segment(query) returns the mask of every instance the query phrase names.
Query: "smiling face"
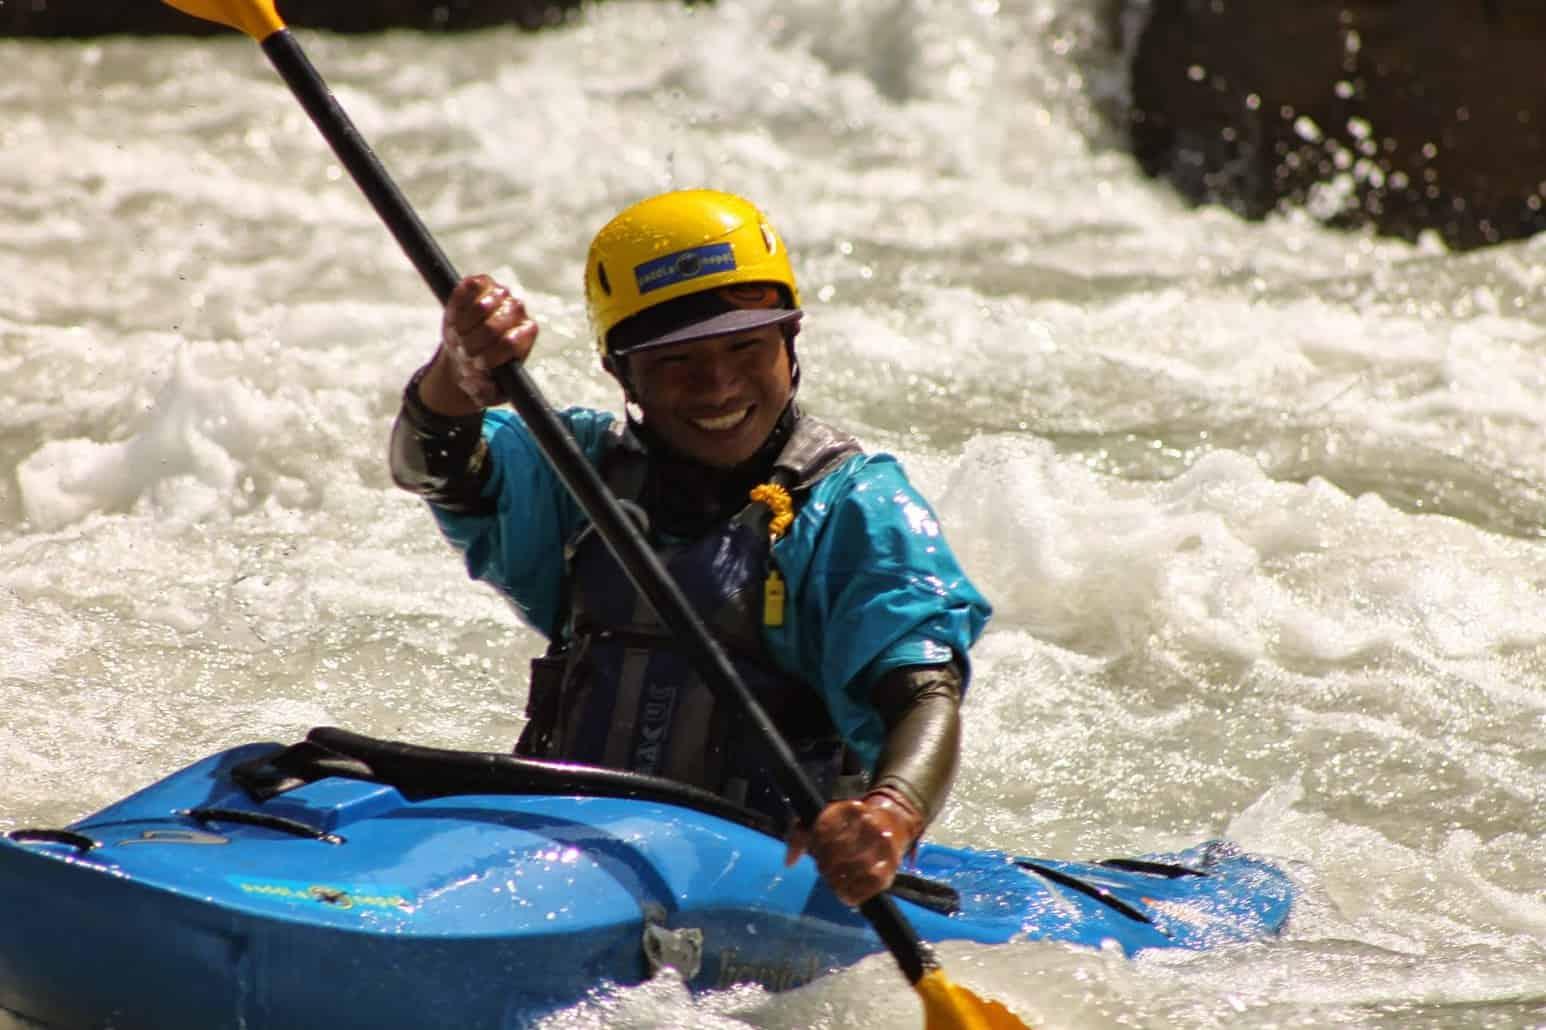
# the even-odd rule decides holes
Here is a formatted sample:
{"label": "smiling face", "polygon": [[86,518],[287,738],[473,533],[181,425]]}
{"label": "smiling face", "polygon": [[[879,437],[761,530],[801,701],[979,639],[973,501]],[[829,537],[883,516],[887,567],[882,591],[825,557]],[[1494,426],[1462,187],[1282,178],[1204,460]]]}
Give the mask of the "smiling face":
{"label": "smiling face", "polygon": [[629,357],[631,378],[644,423],[682,454],[712,467],[729,468],[751,458],[768,438],[790,398],[792,381],[788,352],[780,327],[767,327],[642,351]]}

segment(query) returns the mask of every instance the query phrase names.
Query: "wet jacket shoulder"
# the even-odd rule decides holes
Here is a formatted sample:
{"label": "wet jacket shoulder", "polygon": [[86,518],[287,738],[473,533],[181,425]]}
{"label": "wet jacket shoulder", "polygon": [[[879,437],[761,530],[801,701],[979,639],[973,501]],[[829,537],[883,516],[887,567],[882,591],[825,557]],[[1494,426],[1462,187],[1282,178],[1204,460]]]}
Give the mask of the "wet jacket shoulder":
{"label": "wet jacket shoulder", "polygon": [[795,616],[782,627],[767,630],[768,644],[781,665],[797,669],[823,692],[837,727],[868,763],[874,760],[885,732],[870,697],[872,684],[886,672],[904,666],[939,665],[954,659],[969,678],[968,650],[982,632],[992,607],[965,575],[945,538],[933,509],[910,482],[899,462],[887,454],[853,455],[812,487],[787,534],[774,545],[773,558],[785,579]]}

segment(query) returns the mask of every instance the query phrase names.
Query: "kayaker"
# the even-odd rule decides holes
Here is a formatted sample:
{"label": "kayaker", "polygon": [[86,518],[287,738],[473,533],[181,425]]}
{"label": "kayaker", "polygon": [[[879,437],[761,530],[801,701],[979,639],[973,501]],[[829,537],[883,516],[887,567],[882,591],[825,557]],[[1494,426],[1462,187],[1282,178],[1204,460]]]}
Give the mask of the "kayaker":
{"label": "kayaker", "polygon": [[811,827],[790,826],[787,807],[763,764],[761,744],[732,707],[716,703],[564,488],[488,373],[502,362],[527,360],[539,328],[520,298],[486,275],[466,277],[447,300],[439,348],[407,385],[390,446],[393,480],[427,500],[443,534],[463,555],[470,575],[495,587],[551,645],[534,663],[524,730],[516,753],[628,769],[695,784],[770,815],[787,827],[790,863],[807,849],[839,898],[855,905],[889,886],[903,858],[945,801],[959,761],[959,702],[969,674],[968,653],[991,611],[947,546],[933,511],[891,456],[864,454],[853,437],[801,412],[794,400],[801,374],[795,344],[803,315],[790,259],[773,227],[752,203],[728,193],[693,189],[651,197],[625,210],[598,232],[586,257],[585,294],[602,366],[622,388],[627,416],[574,407],[559,415],[619,500],[637,516],[650,542],[830,802]]}

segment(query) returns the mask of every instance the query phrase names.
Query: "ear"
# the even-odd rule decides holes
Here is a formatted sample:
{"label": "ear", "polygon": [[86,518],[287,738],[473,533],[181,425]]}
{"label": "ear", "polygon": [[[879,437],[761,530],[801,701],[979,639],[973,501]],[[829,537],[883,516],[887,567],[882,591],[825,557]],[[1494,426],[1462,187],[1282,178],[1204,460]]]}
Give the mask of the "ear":
{"label": "ear", "polygon": [[782,327],[790,371],[791,383],[791,395],[798,390],[801,370],[795,345],[795,339],[799,332],[799,320],[791,323],[787,323]]}

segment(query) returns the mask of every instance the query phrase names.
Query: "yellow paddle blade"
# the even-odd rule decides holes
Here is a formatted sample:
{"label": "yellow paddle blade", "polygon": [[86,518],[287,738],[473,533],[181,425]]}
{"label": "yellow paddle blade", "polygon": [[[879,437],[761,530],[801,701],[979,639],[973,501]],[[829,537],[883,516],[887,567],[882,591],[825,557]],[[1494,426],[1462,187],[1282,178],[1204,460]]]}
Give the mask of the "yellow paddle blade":
{"label": "yellow paddle blade", "polygon": [[274,0],[162,0],[169,5],[195,17],[229,26],[245,33],[260,42],[276,32],[283,30],[285,26],[276,10]]}
{"label": "yellow paddle blade", "polygon": [[981,999],[968,989],[951,982],[940,968],[926,973],[913,985],[923,1003],[925,1011],[925,1030],[1031,1030],[1028,1026],[999,1002]]}

